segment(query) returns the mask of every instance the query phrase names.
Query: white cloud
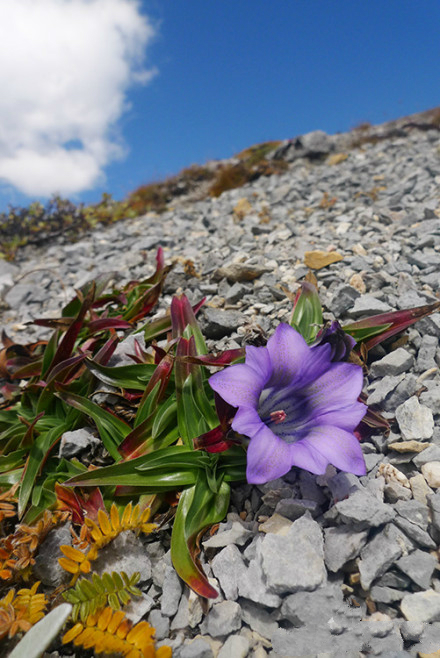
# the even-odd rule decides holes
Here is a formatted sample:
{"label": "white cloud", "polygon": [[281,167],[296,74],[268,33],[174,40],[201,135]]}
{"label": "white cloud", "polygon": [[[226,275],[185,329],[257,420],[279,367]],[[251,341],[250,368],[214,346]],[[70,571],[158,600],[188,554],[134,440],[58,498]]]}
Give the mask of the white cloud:
{"label": "white cloud", "polygon": [[0,182],[14,186],[29,196],[48,196],[56,192],[67,195],[90,189],[103,180],[105,166],[114,159],[123,157],[125,149],[117,129],[117,121],[128,108],[127,91],[131,84],[148,83],[155,74],[155,69],[146,70],[143,65],[146,48],[156,33],[148,18],[141,14],[137,0],[0,0]]}

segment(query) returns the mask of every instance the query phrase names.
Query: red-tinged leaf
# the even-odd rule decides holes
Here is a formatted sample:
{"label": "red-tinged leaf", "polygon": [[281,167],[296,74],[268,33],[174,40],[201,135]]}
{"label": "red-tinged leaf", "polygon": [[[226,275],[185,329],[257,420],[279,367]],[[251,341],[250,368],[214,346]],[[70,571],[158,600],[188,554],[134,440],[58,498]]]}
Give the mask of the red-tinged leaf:
{"label": "red-tinged leaf", "polygon": [[363,343],[368,350],[390,337],[401,332],[419,320],[439,310],[440,308],[440,301],[432,304],[380,314],[351,323],[342,328],[356,339],[356,332],[363,329],[372,328],[382,325],[390,325],[378,334],[368,339]]}
{"label": "red-tinged leaf", "polygon": [[138,392],[138,393],[125,390],[124,390],[121,396],[125,400],[129,402],[133,402],[137,403],[142,397],[142,393]]}
{"label": "red-tinged leaf", "polygon": [[120,454],[124,461],[136,458],[144,455],[151,451],[145,446],[147,439],[151,437],[152,420],[150,416],[128,434],[118,448]]}
{"label": "red-tinged leaf", "polygon": [[383,417],[381,413],[368,407],[367,412],[361,422],[367,425],[372,428],[376,429],[380,429],[381,431],[388,432],[390,431],[390,425],[388,421]]}
{"label": "red-tinged leaf", "polygon": [[[172,327],[171,315],[168,310],[165,315],[150,322],[146,326],[141,329],[144,335],[145,343],[163,334],[171,331]],[[203,304],[204,303],[204,299],[192,306],[194,314],[196,315]]]}
{"label": "red-tinged leaf", "polygon": [[163,288],[164,281],[161,280],[146,291],[129,312],[124,314],[127,319],[134,323],[143,318],[152,310],[157,303]]}
{"label": "red-tinged leaf", "polygon": [[177,345],[175,364],[175,369],[176,391],[178,391],[178,398],[181,393],[185,381],[194,369],[194,365],[187,359],[185,357],[195,356],[195,343],[193,335],[188,339],[181,337]]}
{"label": "red-tinged leaf", "polygon": [[197,437],[193,440],[194,450],[203,449],[210,453],[214,453],[223,452],[229,449],[234,443],[234,442],[225,438],[225,433],[222,427],[220,425],[215,428]]}
{"label": "red-tinged leaf", "polygon": [[159,246],[156,255],[156,264],[157,262],[156,276],[158,276],[160,272],[164,269],[165,265],[164,264],[164,255],[163,248]]}
{"label": "red-tinged leaf", "polygon": [[163,248],[159,246],[156,255],[156,270],[154,274],[147,280],[147,282],[153,284],[158,282],[163,279],[165,269],[167,274],[171,267],[165,268],[164,255]]}
{"label": "red-tinged leaf", "polygon": [[13,340],[9,338],[5,330],[3,328],[1,335],[1,337],[2,343],[5,348],[13,346],[15,344]]}
{"label": "red-tinged leaf", "polygon": [[68,488],[61,485],[56,481],[54,487],[57,498],[57,509],[70,511],[72,515],[72,521],[74,524],[83,525],[84,521],[84,515],[81,503],[80,504],[79,495],[72,488]]}
{"label": "red-tinged leaf", "polygon": [[199,365],[212,366],[225,366],[245,357],[245,348],[238,348],[236,349],[226,350],[215,355],[210,354],[197,356],[182,357],[183,361]]}
{"label": "red-tinged leaf", "polygon": [[85,495],[76,491],[72,488],[63,486],[57,482],[55,484],[55,493],[57,497],[57,509],[66,510],[72,512],[72,522],[79,525],[83,525],[85,517],[97,521],[99,509],[105,511],[105,504],[100,489],[98,488],[93,489],[90,493]]}
{"label": "red-tinged leaf", "polygon": [[33,377],[40,376],[42,368],[43,362],[43,357],[37,357],[29,363],[25,364],[20,367],[18,367],[20,360],[18,359],[13,359],[7,362],[8,368],[14,371],[10,374],[11,379],[24,379]]}
{"label": "red-tinged leaf", "polygon": [[113,354],[119,342],[119,337],[116,335],[114,335],[103,345],[94,357],[94,361],[100,365],[106,365]]}
{"label": "red-tinged leaf", "polygon": [[210,585],[204,573],[198,556],[200,552],[200,538],[204,531],[212,525],[221,521],[226,514],[229,506],[230,488],[228,484],[224,482],[219,483],[218,493],[214,493],[208,485],[206,474],[202,470],[199,474],[196,484],[184,490],[180,497],[173,526],[171,545],[171,556],[174,567],[181,578],[198,594],[207,598],[216,598],[218,594],[214,588]]}
{"label": "red-tinged leaf", "polygon": [[88,327],[89,334],[92,335],[96,333],[101,331],[111,329],[119,330],[132,329],[132,324],[120,318],[120,316],[117,318],[100,318],[96,320],[89,322]]}
{"label": "red-tinged leaf", "polygon": [[92,490],[88,496],[82,498],[82,507],[88,518],[96,522],[99,510],[106,511],[104,500],[100,489],[97,487]]}
{"label": "red-tinged leaf", "polygon": [[236,409],[223,400],[217,393],[214,393],[216,410],[220,423],[217,427],[201,435],[194,439],[193,444],[195,449],[203,449],[210,453],[223,452],[239,442],[239,441],[230,437],[232,421],[236,413]]}
{"label": "red-tinged leaf", "polygon": [[[151,448],[145,445],[146,439],[150,438],[154,415],[158,405],[163,398],[170,379],[174,363],[173,355],[165,354],[165,356],[156,368],[146,387],[139,405],[139,409],[136,419],[136,426],[124,440],[119,447],[119,451],[124,459],[131,459],[147,453]],[[148,411],[143,411],[144,406],[147,402],[147,398],[154,393],[154,398],[148,402]],[[149,414],[142,420],[146,413]]]}
{"label": "red-tinged leaf", "polygon": [[184,330],[186,326],[184,311],[184,300],[187,301],[186,297],[182,295],[181,297],[173,296],[171,303],[170,309],[172,328],[172,334],[173,338],[177,338],[183,335]]}
{"label": "red-tinged leaf", "polygon": [[11,384],[12,383],[7,383],[0,387],[0,392],[3,397],[7,400],[9,401],[13,400],[16,394],[20,393],[21,389],[19,385]]}
{"label": "red-tinged leaf", "polygon": [[206,298],[204,298],[193,307],[191,305],[186,295],[181,295],[172,297],[171,307],[170,309],[172,328],[172,333],[173,339],[183,335],[184,330],[188,326],[194,329],[197,328],[197,323],[195,317],[196,313],[205,302]]}
{"label": "red-tinged leaf", "polygon": [[151,356],[144,350],[142,348],[138,340],[134,339],[134,345],[135,355],[132,355],[132,358],[136,357],[138,363],[150,363]]}
{"label": "red-tinged leaf", "polygon": [[57,365],[71,356],[77,338],[82,328],[85,316],[93,301],[95,294],[95,285],[93,281],[87,294],[82,303],[77,316],[60,342],[51,364],[49,368],[49,372]]}
{"label": "red-tinged leaf", "polygon": [[[359,424],[354,431],[355,436],[361,441],[371,436],[375,432],[380,431],[388,434],[390,430],[390,423],[383,417],[381,413],[367,406],[367,412]],[[367,402],[367,395],[362,392],[358,399],[358,400],[364,404]]]}
{"label": "red-tinged leaf", "polygon": [[62,316],[71,316],[75,317],[78,313],[83,299],[87,297],[93,286],[95,289],[95,297],[98,301],[102,296],[102,294],[112,279],[115,279],[119,273],[115,271],[116,272],[107,272],[97,275],[93,281],[89,281],[84,284],[77,293],[77,294],[62,310]]}
{"label": "red-tinged leaf", "polygon": [[71,325],[75,321],[75,317],[63,317],[61,318],[55,318],[51,319],[47,318],[41,318],[33,320],[32,323],[36,325],[51,328],[58,329],[62,331],[67,331]]}
{"label": "red-tinged leaf", "polygon": [[141,401],[141,405],[160,381],[160,387],[157,396],[156,405],[162,400],[170,379],[175,360],[172,354],[165,353],[157,366],[146,387]]}
{"label": "red-tinged leaf", "polygon": [[[154,354],[154,362],[155,364],[159,364],[162,359],[167,355],[167,351],[157,345],[155,341],[153,341],[152,346]],[[175,341],[174,339],[168,343],[168,347],[170,347],[176,343],[176,339]]]}
{"label": "red-tinged leaf", "polygon": [[26,424],[27,429],[19,445],[20,448],[29,448],[33,443],[34,428],[39,419],[44,416],[44,411],[36,416],[30,424],[27,420],[20,416],[17,417],[25,426]]}
{"label": "red-tinged leaf", "polygon": [[92,353],[96,345],[100,342],[100,338],[89,338],[83,342],[79,347],[78,345],[78,349],[81,353],[85,353],[88,352]]}
{"label": "red-tinged leaf", "polygon": [[103,296],[95,300],[92,305],[92,309],[100,308],[105,305],[111,303],[115,303],[121,306],[125,306],[127,303],[127,296],[122,292],[116,295],[111,294]]}
{"label": "red-tinged leaf", "polygon": [[[47,385],[54,381],[62,383],[67,383],[67,380],[71,381],[80,374],[80,370],[78,366],[80,366],[88,356],[88,354],[84,353],[77,356],[74,356],[59,363],[51,370],[47,377],[46,381]],[[85,369],[82,367],[81,371]]]}

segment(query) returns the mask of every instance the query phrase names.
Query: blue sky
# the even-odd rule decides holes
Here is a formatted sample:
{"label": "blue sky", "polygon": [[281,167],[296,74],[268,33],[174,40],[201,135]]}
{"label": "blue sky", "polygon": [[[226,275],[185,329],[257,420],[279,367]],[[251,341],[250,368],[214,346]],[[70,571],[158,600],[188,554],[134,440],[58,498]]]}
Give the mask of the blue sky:
{"label": "blue sky", "polygon": [[[440,5],[439,1],[380,0],[308,0],[251,0],[90,0],[13,0],[0,6],[0,43],[0,59],[7,63],[0,76],[0,86],[11,93],[0,105],[0,212],[10,203],[23,205],[61,189],[66,197],[87,203],[97,202],[105,191],[120,199],[141,184],[163,178],[191,164],[229,156],[252,144],[273,139],[286,139],[318,128],[330,133],[347,130],[364,121],[377,123],[440,105],[438,66],[440,59]],[[48,53],[32,40],[39,20],[43,39],[45,26],[59,26],[59,38]],[[17,33],[29,44],[29,53],[14,50]],[[31,6],[34,13],[27,33],[22,31]],[[41,59],[35,62],[35,52],[42,49]],[[62,32],[68,24],[71,34]]]}

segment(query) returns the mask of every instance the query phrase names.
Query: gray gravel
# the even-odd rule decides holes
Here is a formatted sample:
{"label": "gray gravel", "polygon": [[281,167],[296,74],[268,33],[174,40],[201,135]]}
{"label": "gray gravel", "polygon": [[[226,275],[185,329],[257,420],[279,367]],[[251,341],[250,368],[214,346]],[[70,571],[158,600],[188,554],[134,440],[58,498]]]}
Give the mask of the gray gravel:
{"label": "gray gravel", "polygon": [[[142,587],[149,598],[148,619],[156,626],[159,642],[173,646],[175,658],[277,658],[301,656],[411,656],[438,649],[440,633],[440,582],[437,550],[440,537],[440,374],[440,313],[409,328],[403,340],[373,349],[374,362],[365,383],[368,401],[384,412],[393,429],[389,438],[377,433],[363,444],[369,475],[360,478],[331,469],[322,477],[292,471],[286,478],[255,488],[244,484],[234,488],[230,512],[216,535],[202,543],[205,568],[221,596],[206,608],[181,584],[170,567],[168,530],[142,548],[139,541],[111,548],[103,563],[108,571],[123,563],[127,573],[142,567]],[[245,186],[202,201],[179,198],[163,215],[150,214],[95,230],[73,245],[59,240],[42,248],[22,248],[14,265],[0,262],[1,323],[9,336],[23,343],[48,333],[27,323],[36,317],[54,317],[81,284],[103,272],[116,270],[114,280],[121,283],[146,277],[153,271],[155,249],[162,243],[167,261],[175,260],[157,316],[165,310],[175,292],[185,292],[193,303],[206,294],[207,304],[199,317],[211,346],[217,350],[239,346],[272,331],[280,321],[288,321],[292,305],[283,290],[295,292],[306,271],[303,257],[308,250],[337,251],[344,259],[316,272],[326,319],[349,321],[374,313],[437,301],[440,279],[440,131],[406,127],[377,142],[349,148],[350,135],[327,136],[320,131],[282,144],[275,155],[290,162],[284,175],[261,178]],[[61,445],[64,453],[75,451],[70,432]],[[247,214],[233,212],[243,197],[250,203]],[[199,277],[188,275],[183,261],[192,260]],[[334,165],[328,156],[345,151],[347,158]]]}

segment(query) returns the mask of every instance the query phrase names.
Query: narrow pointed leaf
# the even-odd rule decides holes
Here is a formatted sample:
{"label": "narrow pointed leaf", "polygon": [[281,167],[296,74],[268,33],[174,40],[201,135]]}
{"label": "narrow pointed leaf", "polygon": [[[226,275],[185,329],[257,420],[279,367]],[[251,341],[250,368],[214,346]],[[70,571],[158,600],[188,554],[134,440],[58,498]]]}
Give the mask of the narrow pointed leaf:
{"label": "narrow pointed leaf", "polygon": [[39,471],[43,466],[51,450],[64,433],[69,429],[68,425],[61,423],[59,425],[39,435],[30,449],[29,457],[24,470],[23,478],[20,489],[18,504],[18,514],[20,518],[23,514],[30,498],[35,481]]}
{"label": "narrow pointed leaf", "polygon": [[119,418],[99,406],[86,398],[72,393],[61,386],[57,385],[57,391],[56,395],[73,407],[93,419],[97,425],[100,436],[107,450],[117,462],[120,458],[118,447],[123,440],[131,430],[130,426]]}
{"label": "narrow pointed leaf", "polygon": [[82,303],[75,320],[70,326],[60,342],[49,369],[49,371],[53,369],[59,363],[66,360],[71,356],[76,340],[83,325],[84,319],[87,312],[90,308],[94,298],[96,288],[95,283],[92,283],[89,290]]}
{"label": "narrow pointed leaf", "polygon": [[301,283],[301,288],[297,294],[294,302],[294,306],[290,322],[291,326],[297,330],[304,338],[308,344],[313,342],[323,323],[322,309],[317,290],[314,284],[307,281]]}
{"label": "narrow pointed leaf", "polygon": [[203,355],[182,357],[182,360],[189,363],[208,366],[222,366],[229,365],[244,358],[245,354],[245,348],[238,348],[236,349],[226,350],[215,355],[209,354]]}
{"label": "narrow pointed leaf", "polygon": [[124,389],[145,390],[146,384],[151,378],[155,371],[156,367],[154,364],[137,364],[111,367],[102,365],[95,360],[88,358],[85,363],[93,375],[100,381],[106,384]]}
{"label": "narrow pointed leaf", "polygon": [[89,322],[88,329],[89,335],[92,335],[101,331],[106,330],[112,329],[119,330],[131,329],[132,325],[129,321],[124,320],[120,318],[100,318],[96,320]]}
{"label": "narrow pointed leaf", "polygon": [[216,598],[218,594],[214,588],[210,585],[203,571],[198,557],[200,536],[208,527],[222,520],[226,514],[229,505],[230,489],[229,484],[223,483],[219,486],[219,493],[215,495],[208,485],[205,473],[201,472],[198,477],[196,485],[183,491],[180,497],[173,527],[171,545],[171,556],[174,567],[181,578],[198,594],[207,598]]}
{"label": "narrow pointed leaf", "polygon": [[[352,323],[343,327],[344,331],[353,336],[357,342],[365,341],[365,345],[368,350],[388,338],[404,330],[417,321],[439,310],[440,308],[440,301],[432,304],[396,311],[380,314]],[[381,325],[387,325],[386,328],[382,328],[377,334],[368,339],[364,337],[359,340],[357,337],[360,330],[369,329],[379,329]]]}

